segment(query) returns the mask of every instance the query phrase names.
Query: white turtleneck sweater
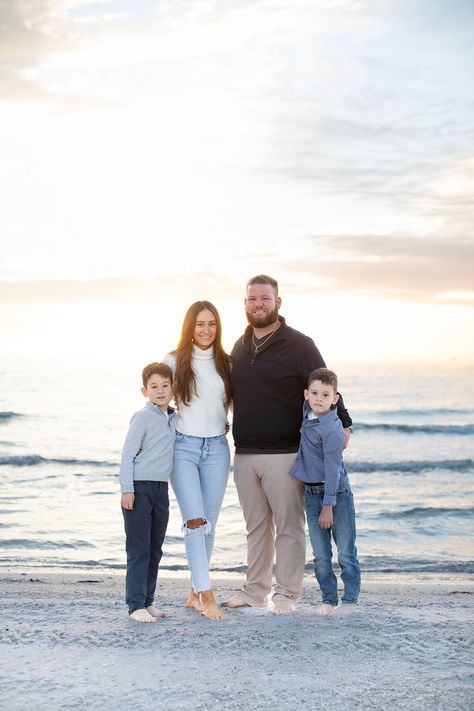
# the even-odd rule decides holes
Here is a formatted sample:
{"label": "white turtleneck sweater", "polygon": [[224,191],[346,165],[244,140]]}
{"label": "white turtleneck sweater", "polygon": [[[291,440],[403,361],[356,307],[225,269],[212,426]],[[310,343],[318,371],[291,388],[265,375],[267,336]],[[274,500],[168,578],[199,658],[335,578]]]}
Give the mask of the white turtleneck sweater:
{"label": "white turtleneck sweater", "polygon": [[[211,437],[225,434],[225,427],[227,420],[227,412],[225,406],[225,388],[223,380],[216,371],[213,354],[213,345],[205,351],[193,345],[192,366],[196,376],[196,384],[197,396],[193,395],[189,405],[179,404],[177,411],[177,421],[176,428],[178,432],[186,435],[200,437]],[[176,374],[176,355],[168,353],[163,360],[171,369],[174,377]]]}

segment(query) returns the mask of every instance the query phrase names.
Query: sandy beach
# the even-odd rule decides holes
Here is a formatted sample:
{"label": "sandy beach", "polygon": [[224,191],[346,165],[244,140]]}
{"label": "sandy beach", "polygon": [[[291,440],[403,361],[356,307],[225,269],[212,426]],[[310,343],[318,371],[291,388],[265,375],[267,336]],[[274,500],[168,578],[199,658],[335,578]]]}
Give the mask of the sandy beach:
{"label": "sandy beach", "polygon": [[[0,657],[2,672],[0,687],[2,709],[174,709],[178,710],[323,709],[473,709],[472,635],[471,631],[474,583],[461,576],[401,576],[386,574],[364,578],[361,603],[353,616],[337,619],[321,619],[313,614],[320,597],[312,578],[307,578],[297,614],[280,616],[268,610],[246,609],[227,611],[224,622],[211,622],[184,606],[186,580],[161,577],[157,601],[170,616],[152,625],[140,625],[128,620],[123,601],[123,575],[3,571],[0,579],[2,592]],[[216,593],[221,601],[240,586],[241,577],[216,581]]]}

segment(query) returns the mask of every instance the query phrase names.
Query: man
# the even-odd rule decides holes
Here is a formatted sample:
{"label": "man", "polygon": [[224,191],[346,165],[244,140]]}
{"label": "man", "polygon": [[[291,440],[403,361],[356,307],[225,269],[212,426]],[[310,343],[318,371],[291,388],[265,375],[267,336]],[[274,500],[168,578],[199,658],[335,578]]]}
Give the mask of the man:
{"label": "man", "polygon": [[[268,595],[271,591],[273,558],[276,553],[275,577],[276,581],[272,600],[275,612],[286,613],[295,611],[294,602],[301,594],[305,561],[305,540],[303,490],[301,482],[288,475],[298,449],[302,416],[303,395],[309,373],[319,367],[325,367],[324,360],[311,339],[288,326],[278,312],[281,305],[277,281],[266,275],[258,275],[248,281],[245,303],[246,314],[249,324],[243,336],[235,344],[232,353],[232,377],[234,405],[233,434],[235,443],[234,478],[246,523],[248,572],[246,583],[239,592],[223,604],[231,608],[247,606],[266,606]],[[337,408],[345,431],[345,445],[349,439],[352,421],[340,397]]]}

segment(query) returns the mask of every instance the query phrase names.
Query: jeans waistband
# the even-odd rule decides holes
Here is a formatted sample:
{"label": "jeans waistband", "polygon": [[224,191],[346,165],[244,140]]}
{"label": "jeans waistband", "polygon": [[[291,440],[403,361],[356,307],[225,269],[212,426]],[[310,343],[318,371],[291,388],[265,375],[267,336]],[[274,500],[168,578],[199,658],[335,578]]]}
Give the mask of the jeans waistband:
{"label": "jeans waistband", "polygon": [[219,435],[214,436],[200,437],[202,436],[188,435],[183,433],[176,430],[176,434],[185,437],[192,439],[199,440],[216,440],[221,438],[227,434],[225,432]]}

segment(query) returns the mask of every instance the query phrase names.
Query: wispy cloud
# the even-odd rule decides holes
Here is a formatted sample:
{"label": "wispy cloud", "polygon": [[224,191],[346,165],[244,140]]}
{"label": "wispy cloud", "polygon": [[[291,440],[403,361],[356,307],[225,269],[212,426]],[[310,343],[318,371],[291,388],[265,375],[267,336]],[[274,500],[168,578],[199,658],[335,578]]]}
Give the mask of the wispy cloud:
{"label": "wispy cloud", "polygon": [[[468,30],[473,14],[472,2],[417,0],[410,2],[355,0],[194,0],[189,2],[134,0],[0,0],[0,97],[8,101],[8,125],[2,139],[1,193],[12,195],[4,207],[2,231],[8,237],[0,274],[31,281],[0,285],[0,297],[52,299],[146,297],[160,286],[189,288],[172,277],[149,282],[125,275],[155,273],[147,258],[154,250],[168,254],[169,271],[211,276],[213,263],[219,287],[248,271],[279,270],[291,280],[295,268],[329,288],[366,291],[409,298],[433,298],[442,293],[469,292],[467,266],[472,259],[474,110],[468,69],[473,52]],[[25,120],[23,99],[41,99],[47,108],[63,101],[68,113]],[[92,278],[108,274],[125,274],[122,280]],[[86,280],[68,285],[67,277],[80,274]],[[55,277],[53,282],[39,281],[43,275]],[[102,104],[113,111],[96,111]],[[89,117],[79,113],[94,108]]]}
{"label": "wispy cloud", "polygon": [[308,256],[303,260],[275,260],[275,266],[280,265],[288,275],[292,272],[305,275],[292,285],[292,289],[320,291],[321,285],[313,279],[324,280],[327,288],[346,293],[357,293],[377,297],[400,298],[412,300],[435,300],[455,302],[474,302],[473,282],[474,240],[470,239],[434,237],[415,237],[404,235],[346,235],[330,236],[318,235],[308,239]]}
{"label": "wispy cloud", "polygon": [[203,299],[211,300],[221,298],[229,299],[242,297],[243,286],[227,277],[208,271],[199,271],[193,274],[182,276],[157,275],[148,279],[142,279],[135,277],[122,277],[86,280],[82,281],[46,280],[0,281],[0,303],[25,303],[29,304],[75,302],[151,302],[178,294],[181,300],[192,302]]}

